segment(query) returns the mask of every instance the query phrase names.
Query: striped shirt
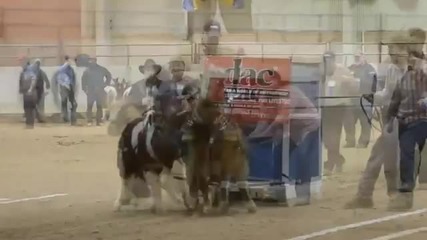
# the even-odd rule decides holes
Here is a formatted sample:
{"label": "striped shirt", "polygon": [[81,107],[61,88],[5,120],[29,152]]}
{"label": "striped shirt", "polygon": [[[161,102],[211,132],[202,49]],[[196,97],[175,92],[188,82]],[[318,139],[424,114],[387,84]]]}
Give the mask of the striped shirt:
{"label": "striped shirt", "polygon": [[425,71],[423,66],[419,65],[414,69],[407,71],[397,85],[392,97],[388,113],[389,119],[392,117],[397,117],[397,118],[401,124],[408,125],[416,121],[420,120],[427,121],[427,112],[425,109],[421,109],[419,102],[427,97],[427,75]]}

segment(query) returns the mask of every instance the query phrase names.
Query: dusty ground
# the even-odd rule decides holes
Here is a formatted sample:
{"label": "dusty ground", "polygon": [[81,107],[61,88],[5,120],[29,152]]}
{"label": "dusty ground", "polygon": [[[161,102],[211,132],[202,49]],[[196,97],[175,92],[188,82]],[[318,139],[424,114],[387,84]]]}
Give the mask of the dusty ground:
{"label": "dusty ground", "polygon": [[[230,240],[289,239],[334,227],[395,214],[385,210],[387,201],[382,177],[378,184],[375,199],[377,208],[370,210],[344,210],[341,206],[355,194],[357,180],[371,149],[353,149],[343,151],[348,160],[344,174],[324,180],[323,198],[307,207],[260,207],[258,213],[254,215],[247,214],[243,211],[225,217],[188,217],[181,211],[172,211],[165,216],[155,216],[148,212],[114,212],[112,207],[119,187],[119,179],[115,164],[116,138],[106,136],[106,130],[102,127],[39,126],[33,130],[24,130],[21,124],[0,123],[0,240],[25,239],[71,239],[152,240],[156,239],[179,240],[195,239],[200,240]],[[421,214],[323,235],[317,238],[308,236],[299,239],[341,239],[352,240],[369,239],[405,230],[427,226],[427,217]],[[418,190],[415,209],[427,207],[427,193]],[[427,232],[402,237],[397,239],[427,239]],[[61,193],[68,195],[42,199],[25,199]]]}

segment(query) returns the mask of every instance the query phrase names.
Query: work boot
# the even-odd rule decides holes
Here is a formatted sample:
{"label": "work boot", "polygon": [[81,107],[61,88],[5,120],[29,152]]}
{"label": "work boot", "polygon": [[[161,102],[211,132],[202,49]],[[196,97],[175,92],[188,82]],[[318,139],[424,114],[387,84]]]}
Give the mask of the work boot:
{"label": "work boot", "polygon": [[401,192],[390,198],[387,209],[390,211],[406,211],[410,210],[413,206],[413,192]]}
{"label": "work boot", "polygon": [[372,198],[364,198],[357,196],[355,197],[344,205],[344,208],[347,209],[369,209],[374,207],[374,204]]}
{"label": "work boot", "polygon": [[333,174],[333,172],[335,165],[334,163],[328,160],[324,164],[323,175],[328,176],[329,176]]}

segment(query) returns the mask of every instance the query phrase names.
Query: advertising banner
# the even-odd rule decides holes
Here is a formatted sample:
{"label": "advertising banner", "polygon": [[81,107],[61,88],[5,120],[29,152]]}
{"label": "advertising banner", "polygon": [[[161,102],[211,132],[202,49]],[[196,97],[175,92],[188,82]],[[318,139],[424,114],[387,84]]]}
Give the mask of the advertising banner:
{"label": "advertising banner", "polygon": [[225,113],[240,123],[256,123],[262,121],[271,121],[279,117],[286,120],[289,114],[290,98],[291,61],[288,59],[272,59],[219,56],[213,56],[206,59],[204,63],[205,71],[208,80],[207,87],[207,97],[223,107]]}

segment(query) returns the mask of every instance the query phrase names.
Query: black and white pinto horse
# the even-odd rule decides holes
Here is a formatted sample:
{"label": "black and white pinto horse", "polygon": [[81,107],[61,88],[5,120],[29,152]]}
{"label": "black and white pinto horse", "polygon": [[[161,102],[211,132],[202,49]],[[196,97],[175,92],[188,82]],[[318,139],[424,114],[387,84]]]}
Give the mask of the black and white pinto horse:
{"label": "black and white pinto horse", "polygon": [[[115,204],[115,209],[120,210],[123,206],[130,205],[133,197],[138,199],[132,204],[137,208],[143,207],[140,200],[147,197],[152,196],[154,200],[153,205],[151,208],[155,213],[161,213],[165,211],[162,198],[161,190],[163,187],[173,200],[177,203],[185,202],[188,195],[188,187],[185,175],[185,166],[181,158],[181,149],[179,143],[180,130],[186,122],[186,115],[177,113],[167,118],[152,109],[148,109],[142,116],[127,123],[122,132],[119,140],[117,156],[118,166],[122,183],[120,193]],[[147,185],[143,188],[144,193],[138,195],[132,188],[132,183],[135,179]],[[173,173],[174,164],[178,166],[179,172]],[[148,85],[154,81],[147,79]],[[149,185],[151,189],[151,193],[147,193]],[[129,108],[129,104],[123,107]]]}
{"label": "black and white pinto horse", "polygon": [[[120,194],[115,205],[116,210],[120,210],[122,206],[131,204],[131,200],[134,196],[138,197],[138,193],[132,195],[132,182],[139,180],[151,187],[151,193],[141,193],[139,198],[145,198],[151,195],[154,199],[154,204],[151,209],[158,214],[164,212],[162,200],[161,188],[164,188],[173,200],[177,203],[182,203],[188,194],[188,188],[185,179],[185,167],[180,157],[180,148],[176,139],[173,137],[184,123],[185,119],[178,117],[168,119],[162,124],[155,123],[156,113],[152,110],[148,110],[142,118],[138,118],[127,124],[119,140],[117,157],[122,183]],[[180,172],[171,173],[175,165],[182,168]],[[141,199],[137,199],[133,206],[140,208]]]}

